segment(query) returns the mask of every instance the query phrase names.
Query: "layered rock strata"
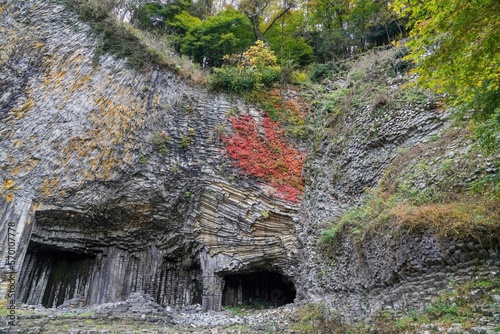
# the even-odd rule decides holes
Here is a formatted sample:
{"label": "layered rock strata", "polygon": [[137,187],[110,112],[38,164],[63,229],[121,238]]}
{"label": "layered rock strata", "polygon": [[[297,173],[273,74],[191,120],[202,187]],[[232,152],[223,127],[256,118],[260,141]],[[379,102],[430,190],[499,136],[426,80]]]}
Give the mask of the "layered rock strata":
{"label": "layered rock strata", "polygon": [[[267,195],[266,189],[252,180],[241,178],[224,155],[219,137],[228,127],[227,114],[235,110],[259,117],[259,112],[234,99],[190,86],[173,72],[152,66],[137,71],[109,55],[102,58],[98,66],[91,65],[96,41],[88,27],[57,4],[39,1],[13,1],[2,7],[2,52],[1,73],[8,74],[2,82],[1,164],[3,225],[16,224],[17,296],[19,302],[57,306],[77,296],[84,305],[125,300],[134,290],[151,294],[161,305],[187,305],[199,303],[206,309],[220,309],[225,274],[268,270],[282,275],[294,275],[289,263],[294,263],[296,246],[295,227],[297,208]],[[8,251],[8,236],[2,235],[3,255]]]}
{"label": "layered rock strata", "polygon": [[347,116],[343,123],[353,125],[311,147],[305,172],[306,188],[301,206],[293,205],[270,196],[267,188],[251,178],[242,177],[224,155],[220,135],[230,131],[229,114],[250,114],[259,121],[259,111],[238,99],[191,86],[172,71],[152,65],[136,71],[110,55],[104,55],[96,67],[93,62],[96,40],[89,28],[61,6],[48,1],[6,1],[0,8],[0,191],[2,298],[10,291],[9,274],[15,277],[16,302],[54,306],[73,304],[81,306],[126,300],[137,291],[152,296],[159,305],[181,306],[199,304],[203,310],[219,310],[223,304],[238,304],[258,297],[276,305],[295,299],[303,301],[325,299],[347,319],[360,318],[385,308],[399,310],[422,307],[451,278],[496,275],[499,262],[498,245],[482,245],[471,240],[460,244],[436,239],[429,234],[392,237],[385,231],[369,236],[361,245],[345,234],[330,259],[319,255],[316,246],[321,230],[364,196],[366,188],[374,187],[400,148],[416,145],[439,132],[447,117],[430,104],[380,115],[365,107]]}

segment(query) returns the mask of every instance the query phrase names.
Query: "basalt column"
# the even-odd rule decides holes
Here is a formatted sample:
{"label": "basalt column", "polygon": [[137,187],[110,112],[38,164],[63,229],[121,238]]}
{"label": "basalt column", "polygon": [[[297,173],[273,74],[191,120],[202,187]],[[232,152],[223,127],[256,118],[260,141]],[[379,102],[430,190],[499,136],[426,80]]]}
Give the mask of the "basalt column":
{"label": "basalt column", "polygon": [[73,299],[80,296],[87,296],[92,286],[92,272],[95,262],[95,255],[84,254],[53,249],[40,249],[35,245],[31,245],[26,255],[20,280],[20,287],[19,300],[23,303],[36,305],[40,304],[46,307],[56,307],[62,304],[67,300]]}
{"label": "basalt column", "polygon": [[206,188],[201,197],[199,210],[200,214],[195,223],[196,239],[203,248],[199,256],[203,274],[203,305],[205,310],[218,310],[224,305],[248,304],[260,300],[264,303],[277,306],[293,301],[295,297],[295,288],[293,282],[295,272],[297,241],[295,235],[296,208],[286,203],[271,198],[260,192],[237,189],[231,185],[222,182],[212,184]]}
{"label": "basalt column", "polygon": [[77,298],[80,306],[126,300],[132,292],[150,293],[160,305],[189,305],[202,303],[202,279],[201,268],[189,245],[178,236],[169,238],[169,231],[161,231],[154,233],[146,228],[138,228],[126,227],[120,231],[111,223],[107,223],[103,217],[66,210],[55,209],[37,212],[35,225],[31,235],[31,239],[21,271],[17,294],[20,302],[31,304],[41,304],[47,307],[55,307]]}

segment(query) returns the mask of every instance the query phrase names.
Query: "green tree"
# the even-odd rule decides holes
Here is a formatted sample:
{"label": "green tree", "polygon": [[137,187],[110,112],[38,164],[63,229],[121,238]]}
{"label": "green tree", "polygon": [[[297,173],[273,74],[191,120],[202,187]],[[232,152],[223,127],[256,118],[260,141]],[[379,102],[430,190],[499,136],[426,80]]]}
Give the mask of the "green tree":
{"label": "green tree", "polygon": [[254,40],[251,25],[247,17],[240,11],[229,7],[224,10],[209,18],[201,24],[191,29],[185,37],[182,46],[182,51],[204,66],[221,66],[224,55],[237,53],[241,53],[252,44]]}
{"label": "green tree", "polygon": [[312,62],[314,58],[313,53],[313,48],[308,44],[306,39],[303,35],[305,29],[304,25],[305,19],[305,13],[301,10],[290,10],[287,14],[282,16],[278,22],[269,31],[266,38],[275,54],[277,55],[279,64],[290,60],[299,65],[303,66]]}
{"label": "green tree", "polygon": [[187,0],[177,0],[165,5],[159,1],[142,5],[142,6],[137,7],[132,18],[132,22],[139,28],[145,30],[154,31],[154,30],[172,34],[173,33],[179,33],[171,24],[175,19],[176,16],[187,10],[190,6],[190,2]]}
{"label": "green tree", "polygon": [[483,142],[491,148],[498,150],[500,140],[500,2],[496,0],[477,0],[473,1],[451,0],[431,0],[422,2],[418,0],[393,0],[393,8],[398,14],[409,16],[412,39],[408,44],[411,50],[409,57],[417,64],[415,71],[418,75],[418,83],[446,96],[445,100],[448,104],[461,106],[473,111],[472,115],[476,121],[475,126]]}
{"label": "green tree", "polygon": [[308,12],[308,24],[311,28],[308,38],[314,48],[315,54],[320,62],[326,62],[350,56],[354,42],[349,33],[348,26],[349,15],[353,7],[352,0],[308,0],[305,6]]}
{"label": "green tree", "polygon": [[310,14],[311,25],[312,24],[322,30],[327,31],[332,31],[344,27],[345,20],[351,8],[351,0],[340,0],[336,1],[328,0],[310,0],[305,4]]}
{"label": "green tree", "polygon": [[170,40],[176,52],[180,52],[183,39],[187,32],[201,25],[202,21],[197,17],[190,14],[189,11],[191,4],[190,0],[177,0],[168,4],[164,4],[160,2],[150,3],[137,7],[132,18],[132,23],[140,29],[170,35]]}
{"label": "green tree", "polygon": [[169,25],[175,30],[178,35],[181,35],[181,38],[187,34],[190,30],[194,29],[202,24],[202,21],[197,17],[192,15],[186,11],[182,11],[182,12],[174,16],[173,19],[169,20]]}
{"label": "green tree", "polygon": [[310,28],[309,40],[314,49],[319,61],[325,62],[347,57],[356,52],[362,51],[373,45],[379,45],[390,42],[397,35],[404,32],[400,27],[398,16],[387,8],[387,0],[308,0],[305,6],[308,12],[307,22]]}
{"label": "green tree", "polygon": [[213,88],[232,91],[240,93],[271,86],[280,79],[280,68],[277,64],[277,59],[273,51],[262,40],[258,40],[242,54],[236,54],[225,56],[224,59],[226,63],[223,67],[214,69],[210,81]]}
{"label": "green tree", "polygon": [[403,30],[400,26],[398,16],[388,8],[387,0],[352,0],[352,7],[347,18],[348,22],[348,28],[350,36],[355,40],[357,45],[363,50],[373,44],[379,45],[388,44],[394,39],[396,35],[403,34]]}
{"label": "green tree", "polygon": [[281,18],[290,10],[295,7],[295,3],[292,1],[283,0],[282,2],[274,0],[242,0],[238,6],[247,17],[251,23],[255,39],[258,40],[262,39],[277,22]]}
{"label": "green tree", "polygon": [[205,19],[209,17],[214,14],[215,9],[213,0],[194,0],[189,11],[191,15],[195,16],[201,19]]}

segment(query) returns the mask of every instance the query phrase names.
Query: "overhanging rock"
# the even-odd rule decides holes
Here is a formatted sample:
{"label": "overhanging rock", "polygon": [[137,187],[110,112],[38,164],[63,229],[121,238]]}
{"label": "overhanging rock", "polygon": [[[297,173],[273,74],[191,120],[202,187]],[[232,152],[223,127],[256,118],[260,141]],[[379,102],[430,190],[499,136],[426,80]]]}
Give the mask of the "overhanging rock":
{"label": "overhanging rock", "polygon": [[[131,293],[140,291],[150,294],[161,305],[180,306],[202,304],[204,310],[219,310],[222,305],[222,296],[228,275],[244,272],[278,272],[290,277],[296,274],[294,267],[297,244],[295,233],[296,208],[257,191],[239,190],[222,181],[207,186],[202,192],[198,205],[184,225],[179,230],[162,224],[138,225],[126,220],[119,222],[109,212],[117,213],[117,209],[108,208],[106,213],[84,212],[75,209],[38,206],[23,206],[25,211],[20,215],[18,238],[24,246],[17,251],[18,269],[17,297],[20,302],[30,304],[41,304],[47,307],[56,307],[78,297],[81,306],[126,300]],[[121,217],[137,218],[137,214],[122,212]],[[26,223],[28,217],[33,217],[32,222]],[[294,299],[288,296],[287,302]]]}

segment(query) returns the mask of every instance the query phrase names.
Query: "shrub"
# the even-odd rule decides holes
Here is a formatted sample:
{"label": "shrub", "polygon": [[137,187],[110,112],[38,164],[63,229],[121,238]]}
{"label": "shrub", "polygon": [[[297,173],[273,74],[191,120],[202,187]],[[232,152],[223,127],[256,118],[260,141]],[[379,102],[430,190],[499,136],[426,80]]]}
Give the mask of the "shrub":
{"label": "shrub", "polygon": [[273,84],[279,80],[281,72],[280,68],[278,66],[274,66],[272,67],[267,67],[263,68],[260,72],[260,83],[264,85],[266,87],[272,87]]}
{"label": "shrub", "polygon": [[291,202],[296,202],[303,188],[302,170],[305,159],[305,153],[301,152],[297,149],[293,147],[284,140],[284,132],[280,127],[279,123],[272,120],[266,116],[263,120],[264,136],[260,135],[254,119],[249,115],[231,119],[234,133],[224,138],[227,154],[231,159],[235,160],[235,165],[239,167],[243,174],[250,175],[264,179],[277,189],[277,195],[282,198]]}
{"label": "shrub", "polygon": [[264,87],[270,87],[281,78],[281,69],[276,63],[276,58],[268,46],[259,40],[244,53],[240,56],[238,55],[224,56],[227,65],[220,68],[215,68],[210,78],[210,84],[215,89],[221,89],[241,93]]}
{"label": "shrub", "polygon": [[337,65],[333,63],[327,63],[325,64],[313,64],[311,67],[311,71],[310,75],[313,80],[317,82],[319,82],[328,77],[332,76],[340,71]]}
{"label": "shrub", "polygon": [[168,149],[169,144],[172,142],[172,139],[168,136],[166,132],[160,131],[156,131],[152,133],[151,142],[155,148],[161,152],[163,154],[167,154],[169,150]]}
{"label": "shrub", "polygon": [[187,135],[180,137],[180,141],[179,143],[182,148],[188,148],[191,144],[191,140],[192,142],[191,136]]}
{"label": "shrub", "polygon": [[221,68],[215,68],[209,80],[211,86],[215,89],[221,89],[237,93],[241,93],[253,90],[254,89],[264,87],[272,87],[272,85],[280,79],[280,71],[279,67],[266,68],[259,71],[252,67],[243,69],[230,66],[225,66]]}
{"label": "shrub", "polygon": [[341,231],[343,226],[342,222],[338,222],[327,229],[321,232],[322,241],[329,244],[334,243],[339,235]]}
{"label": "shrub", "polygon": [[292,84],[302,85],[307,84],[310,80],[310,79],[307,73],[302,71],[294,71],[291,78]]}

